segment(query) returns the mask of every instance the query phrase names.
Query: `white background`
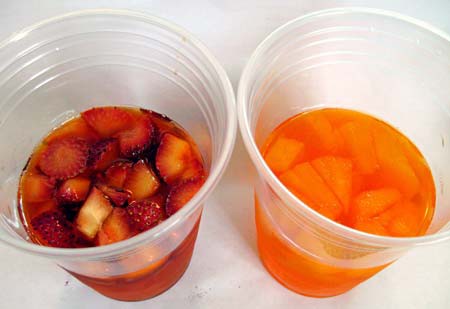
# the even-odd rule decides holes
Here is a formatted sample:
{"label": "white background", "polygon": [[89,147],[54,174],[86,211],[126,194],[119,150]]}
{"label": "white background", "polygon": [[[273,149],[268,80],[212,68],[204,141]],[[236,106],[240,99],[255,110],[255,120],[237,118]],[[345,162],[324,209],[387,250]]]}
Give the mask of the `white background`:
{"label": "white background", "polygon": [[[127,303],[115,301],[102,296],[81,284],[51,262],[24,254],[0,244],[0,308],[183,308],[424,308],[450,308],[450,243],[416,249],[371,279],[345,294],[334,298],[316,299],[300,296],[282,287],[265,271],[258,258],[256,248],[252,191],[254,172],[239,135],[231,163],[220,184],[207,202],[192,262],[182,279],[166,293],[153,299],[136,303]],[[394,10],[427,21],[450,33],[450,0],[322,1],[318,0],[288,1],[264,0],[242,1],[140,1],[136,0],[120,1],[0,0],[0,39],[6,38],[9,34],[35,22],[55,15],[86,8],[127,8],[158,15],[181,25],[203,41],[223,65],[236,89],[242,68],[259,42],[277,27],[298,16],[314,10],[339,6],[367,6]]]}

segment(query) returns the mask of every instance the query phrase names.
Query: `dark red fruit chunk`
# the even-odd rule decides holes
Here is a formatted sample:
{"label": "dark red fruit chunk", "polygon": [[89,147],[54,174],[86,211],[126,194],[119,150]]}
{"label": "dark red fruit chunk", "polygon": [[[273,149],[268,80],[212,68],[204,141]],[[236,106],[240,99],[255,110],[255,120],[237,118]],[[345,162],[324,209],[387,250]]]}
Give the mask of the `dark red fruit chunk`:
{"label": "dark red fruit chunk", "polygon": [[87,163],[88,167],[89,167],[95,170],[104,170],[109,166],[116,160],[117,160],[120,154],[119,151],[119,145],[117,139],[113,138],[108,138],[110,139],[105,139],[98,142],[92,145],[90,149]]}
{"label": "dark red fruit chunk", "polygon": [[164,214],[162,205],[155,200],[149,199],[147,200],[135,201],[129,204],[126,209],[131,225],[137,230],[141,232],[149,229],[157,225],[163,218]]}
{"label": "dark red fruit chunk", "polygon": [[170,216],[177,212],[180,209],[194,196],[204,183],[204,177],[189,179],[180,183],[172,188],[169,193],[167,198],[166,207],[166,215]]}
{"label": "dark red fruit chunk", "polygon": [[128,201],[131,196],[131,194],[123,189],[119,188],[112,187],[104,184],[97,184],[97,186],[110,200],[115,206],[120,207],[124,206]]}
{"label": "dark red fruit chunk", "polygon": [[131,158],[137,157],[143,153],[152,143],[153,133],[154,129],[150,119],[147,117],[141,117],[131,129],[124,131],[120,132],[118,135],[120,147],[120,151],[123,156]]}
{"label": "dark red fruit chunk", "polygon": [[133,165],[133,163],[129,161],[120,161],[114,163],[106,170],[105,175],[105,181],[107,185],[119,188],[123,188],[127,176]]}
{"label": "dark red fruit chunk", "polygon": [[82,118],[102,137],[110,137],[116,133],[123,130],[128,129],[131,125],[133,121],[133,117],[130,113],[125,110],[121,108],[115,107],[102,107],[98,108],[93,108],[82,113]]}
{"label": "dark red fruit chunk", "polygon": [[89,147],[85,140],[79,138],[71,137],[70,138],[60,139],[50,142],[42,154],[39,162],[39,166],[43,173],[51,177],[58,179],[65,179],[74,177],[85,171],[89,152]]}
{"label": "dark red fruit chunk", "polygon": [[90,180],[86,178],[82,177],[76,177],[64,181],[60,186],[57,192],[56,197],[59,203],[63,204],[68,203],[76,203],[84,201],[86,198],[90,188]]}
{"label": "dark red fruit chunk", "polygon": [[69,248],[74,246],[76,241],[76,236],[72,225],[65,217],[60,211],[48,211],[39,215],[31,220],[31,224],[33,229],[43,244],[52,247]]}

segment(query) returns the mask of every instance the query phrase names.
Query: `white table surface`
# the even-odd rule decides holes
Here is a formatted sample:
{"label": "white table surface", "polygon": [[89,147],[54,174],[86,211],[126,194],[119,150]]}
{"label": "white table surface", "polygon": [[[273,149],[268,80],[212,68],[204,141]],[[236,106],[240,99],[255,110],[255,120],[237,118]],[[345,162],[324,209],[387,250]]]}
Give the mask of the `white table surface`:
{"label": "white table surface", "polygon": [[[258,259],[256,248],[252,191],[254,172],[239,135],[236,147],[229,167],[217,189],[207,201],[193,258],[187,271],[180,281],[168,291],[154,299],[135,303],[118,302],[100,295],[80,283],[51,262],[24,254],[0,244],[0,308],[172,308],[421,308],[450,308],[450,244],[446,243],[414,250],[374,277],[344,295],[326,299],[316,299],[300,296],[286,289],[271,278]],[[130,0],[126,1],[88,0],[67,1],[59,0],[0,0],[0,39],[30,24],[55,15],[86,8],[128,8],[162,16],[186,28],[204,42],[223,65],[236,89],[242,68],[258,43],[273,30],[284,23],[302,14],[319,9],[348,5],[376,7],[398,11],[429,22],[450,33],[450,0],[438,0],[327,1],[321,0],[286,1],[268,0],[240,1],[172,1]]]}

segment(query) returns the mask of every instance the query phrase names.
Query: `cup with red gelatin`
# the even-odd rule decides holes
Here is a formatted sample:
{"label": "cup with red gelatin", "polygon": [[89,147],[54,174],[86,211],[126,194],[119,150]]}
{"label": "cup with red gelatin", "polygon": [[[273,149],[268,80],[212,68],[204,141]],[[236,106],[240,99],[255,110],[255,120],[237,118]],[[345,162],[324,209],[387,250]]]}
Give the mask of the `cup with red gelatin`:
{"label": "cup with red gelatin", "polygon": [[316,12],[289,22],[270,35],[254,52],[242,74],[238,94],[238,118],[244,142],[258,173],[255,183],[255,212],[259,255],[268,272],[283,285],[298,293],[315,297],[328,297],[346,292],[369,278],[416,246],[450,239],[450,193],[445,189],[450,182],[449,169],[450,107],[450,69],[447,60],[450,54],[450,36],[437,29],[396,13],[357,8],[343,8]]}
{"label": "cup with red gelatin", "polygon": [[24,252],[51,259],[88,286],[109,297],[121,300],[134,301],[154,297],[174,285],[188,267],[194,248],[204,202],[222,175],[232,151],[236,128],[233,91],[224,71],[203,45],[182,29],[156,17],[134,12],[94,10],[74,13],[50,19],[19,32],[0,44],[0,92],[2,99],[0,141],[3,147],[0,153],[1,171],[0,240]]}

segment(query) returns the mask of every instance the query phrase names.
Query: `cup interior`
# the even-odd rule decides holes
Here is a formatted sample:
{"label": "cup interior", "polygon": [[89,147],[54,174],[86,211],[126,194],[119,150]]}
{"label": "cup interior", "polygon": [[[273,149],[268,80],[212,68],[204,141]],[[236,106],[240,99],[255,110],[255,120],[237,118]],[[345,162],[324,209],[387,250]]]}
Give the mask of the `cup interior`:
{"label": "cup interior", "polygon": [[[209,174],[206,183],[194,198],[178,213],[153,229],[134,238],[155,239],[160,235],[172,231],[197,210],[219,180],[232,152],[236,128],[233,91],[224,71],[205,47],[191,35],[173,24],[155,17],[133,12],[109,10],[95,10],[73,13],[48,20],[18,32],[0,45],[0,141],[2,148],[0,155],[0,228],[0,239],[23,249],[39,252],[59,249],[45,248],[24,242],[28,240],[17,210],[17,192],[19,176],[34,148],[49,131],[63,122],[94,106],[133,106],[152,110],[166,115],[177,122],[187,130],[199,147]],[[116,247],[135,244],[137,240],[129,239]],[[86,250],[109,251],[102,248],[77,249]]]}
{"label": "cup interior", "polygon": [[[359,239],[381,245],[396,245],[407,246],[450,238],[450,193],[446,188],[450,180],[448,158],[450,154],[448,143],[450,136],[450,88],[445,86],[450,83],[450,36],[422,22],[394,13],[370,9],[344,8],[321,11],[299,18],[279,28],[263,41],[252,56],[243,73],[238,92],[238,116],[244,141],[263,182],[278,194],[290,211],[348,239]],[[270,133],[283,121],[303,111],[325,107],[335,107],[351,109],[363,112],[385,121],[404,133],[421,151],[431,168],[436,188],[436,207],[434,217],[425,237],[400,238],[375,236],[356,231],[329,220],[311,210],[286,189],[266,165],[259,151]]]}

